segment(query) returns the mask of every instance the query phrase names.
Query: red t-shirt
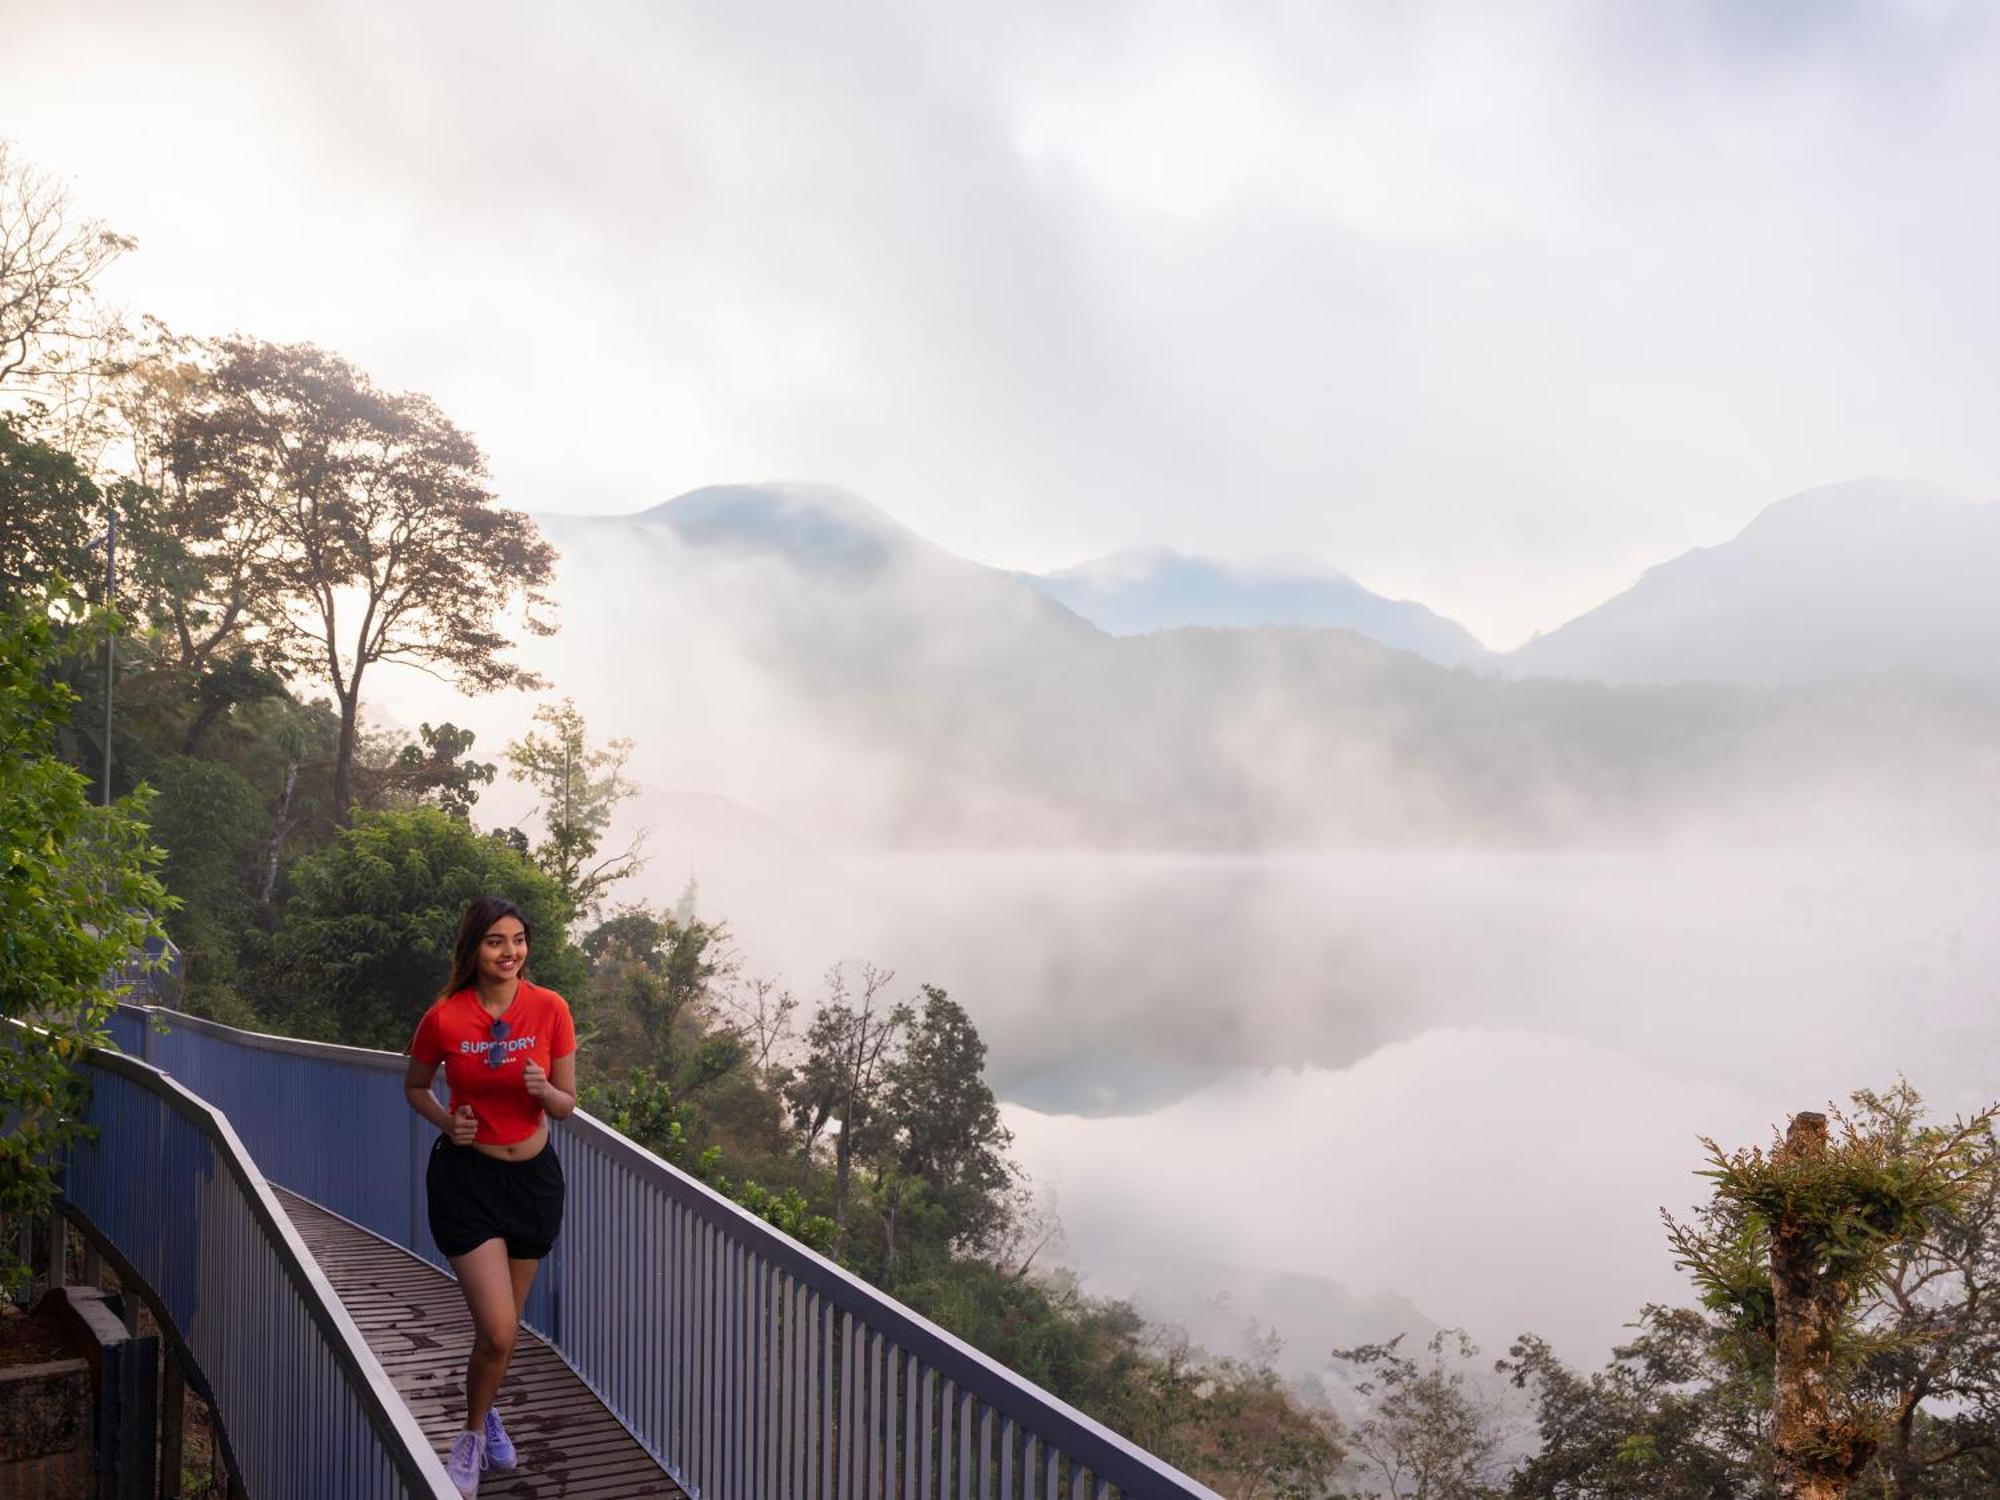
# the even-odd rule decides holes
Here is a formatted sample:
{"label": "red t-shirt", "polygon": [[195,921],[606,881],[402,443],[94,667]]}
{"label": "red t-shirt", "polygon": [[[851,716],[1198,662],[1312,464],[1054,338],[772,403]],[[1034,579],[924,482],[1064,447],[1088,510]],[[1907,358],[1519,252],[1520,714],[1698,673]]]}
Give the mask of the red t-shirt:
{"label": "red t-shirt", "polygon": [[[486,1010],[474,989],[461,990],[434,1003],[420,1020],[408,1052],[416,1061],[433,1067],[442,1060],[450,1090],[450,1110],[469,1104],[478,1119],[475,1142],[500,1145],[511,1144],[533,1136],[544,1114],[540,1105],[527,1091],[524,1079],[526,1062],[532,1059],[548,1074],[554,1060],[577,1050],[572,1019],[562,996],[524,980],[519,981],[512,1003],[496,1017]],[[505,1026],[504,1036],[495,1041],[496,1021]],[[500,1062],[490,1061],[489,1052],[497,1047]]]}

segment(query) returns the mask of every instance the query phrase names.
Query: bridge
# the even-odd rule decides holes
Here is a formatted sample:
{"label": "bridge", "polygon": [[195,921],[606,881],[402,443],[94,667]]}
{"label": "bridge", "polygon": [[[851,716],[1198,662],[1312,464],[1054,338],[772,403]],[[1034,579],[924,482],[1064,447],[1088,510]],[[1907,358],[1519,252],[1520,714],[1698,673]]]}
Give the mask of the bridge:
{"label": "bridge", "polygon": [[[1217,1496],[579,1110],[552,1130],[570,1188],[564,1232],[530,1295],[524,1336],[500,1398],[523,1455],[520,1471],[487,1473],[481,1496],[730,1500],[1106,1500]],[[63,1168],[63,1212],[147,1299],[189,1380],[211,1402],[235,1492],[260,1500],[409,1496],[457,1500],[438,1454],[457,1427],[471,1324],[426,1224],[422,1167],[435,1132],[403,1105],[401,1055],[252,1033],[156,1008],[123,1005],[112,1019],[113,1048],[89,1055],[91,1139],[75,1145]]]}

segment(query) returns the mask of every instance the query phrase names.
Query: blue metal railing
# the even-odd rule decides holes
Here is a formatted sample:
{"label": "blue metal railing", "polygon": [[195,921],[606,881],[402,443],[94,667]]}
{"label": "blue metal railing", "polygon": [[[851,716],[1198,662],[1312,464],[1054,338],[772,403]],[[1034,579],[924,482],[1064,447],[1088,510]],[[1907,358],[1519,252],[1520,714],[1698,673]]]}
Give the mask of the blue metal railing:
{"label": "blue metal railing", "polygon": [[[86,1060],[91,1094],[84,1118],[93,1131],[70,1147],[61,1182],[67,1210],[147,1284],[210,1392],[237,1472],[252,1495],[361,1500],[407,1496],[446,1500],[457,1495],[430,1444],[299,1237],[226,1117],[189,1089],[140,1062],[108,1050],[94,1050]],[[132,1037],[127,1018],[121,1017],[114,1035]]]}
{"label": "blue metal railing", "polygon": [[[579,1110],[553,1132],[569,1186],[565,1229],[532,1294],[526,1317],[695,1500],[833,1500],[885,1496],[946,1500],[1106,1500],[1117,1497],[1215,1497],[1211,1491],[1020,1377]],[[424,1222],[422,1168],[435,1131],[405,1107],[399,1084],[407,1060],[396,1054],[261,1035],[150,1008],[122,1007],[120,1024],[157,1062],[226,1113],[268,1177],[437,1264],[443,1264]]]}

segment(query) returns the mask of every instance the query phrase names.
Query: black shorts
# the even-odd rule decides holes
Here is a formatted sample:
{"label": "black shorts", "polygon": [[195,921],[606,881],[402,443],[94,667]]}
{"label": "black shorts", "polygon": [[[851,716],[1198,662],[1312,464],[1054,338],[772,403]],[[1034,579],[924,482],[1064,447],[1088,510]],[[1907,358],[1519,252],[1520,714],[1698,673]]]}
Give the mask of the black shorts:
{"label": "black shorts", "polygon": [[469,1146],[459,1146],[440,1136],[433,1146],[426,1172],[428,1219],[433,1240],[447,1258],[465,1254],[490,1239],[503,1239],[510,1259],[541,1259],[549,1254],[561,1227],[566,1185],[552,1141],[531,1158],[513,1161],[492,1157]]}

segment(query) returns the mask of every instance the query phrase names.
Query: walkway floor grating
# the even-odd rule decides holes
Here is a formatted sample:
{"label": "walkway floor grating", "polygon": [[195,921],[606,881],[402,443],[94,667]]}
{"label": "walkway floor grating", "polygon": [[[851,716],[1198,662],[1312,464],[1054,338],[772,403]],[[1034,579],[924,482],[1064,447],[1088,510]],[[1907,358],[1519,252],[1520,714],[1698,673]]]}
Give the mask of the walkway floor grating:
{"label": "walkway floor grating", "polygon": [[[472,1338],[471,1323],[455,1281],[422,1260],[285,1189],[276,1189],[281,1202],[373,1350],[439,1452],[444,1454],[463,1421],[463,1373]],[[521,1459],[517,1471],[488,1470],[480,1486],[480,1500],[637,1500],[641,1497],[686,1497],[605,1406],[545,1342],[524,1329],[498,1402]]]}

